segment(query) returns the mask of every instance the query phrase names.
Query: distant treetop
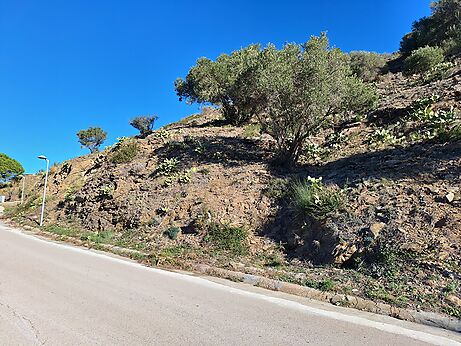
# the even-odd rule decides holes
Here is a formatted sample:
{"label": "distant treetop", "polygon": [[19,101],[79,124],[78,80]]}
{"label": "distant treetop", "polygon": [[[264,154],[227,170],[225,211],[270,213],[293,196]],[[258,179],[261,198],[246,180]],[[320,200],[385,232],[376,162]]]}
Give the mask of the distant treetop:
{"label": "distant treetop", "polygon": [[3,153],[0,153],[0,181],[6,182],[14,178],[19,175],[23,174],[24,172],[24,168],[19,162]]}
{"label": "distant treetop", "polygon": [[461,0],[438,0],[431,4],[432,13],[430,16],[421,18],[413,24],[412,31],[404,36],[401,42],[400,52],[406,55],[419,48],[427,46],[438,46],[444,49],[446,55],[455,55],[461,53]]}

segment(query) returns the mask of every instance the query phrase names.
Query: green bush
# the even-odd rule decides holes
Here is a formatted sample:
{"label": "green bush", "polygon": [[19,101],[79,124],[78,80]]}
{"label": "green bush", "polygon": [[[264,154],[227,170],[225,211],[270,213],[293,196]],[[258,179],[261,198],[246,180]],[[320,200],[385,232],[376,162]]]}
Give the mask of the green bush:
{"label": "green bush", "polygon": [[291,208],[296,216],[302,219],[306,217],[312,217],[313,219],[320,220],[324,219],[329,214],[342,208],[344,204],[344,196],[341,191],[332,186],[327,186],[323,185],[321,177],[320,179],[309,178],[305,181],[295,182],[292,187],[291,202]]}
{"label": "green bush", "polygon": [[372,52],[360,51],[355,51],[350,53],[351,65],[352,72],[359,78],[364,81],[369,82],[375,81],[379,74],[382,73],[387,61],[386,55]]}
{"label": "green bush", "polygon": [[420,48],[411,53],[411,55],[405,59],[404,64],[404,72],[406,75],[419,74],[424,73],[429,71],[437,65],[443,63],[444,59],[444,54],[442,49],[438,47],[434,47],[426,46],[427,47]]}
{"label": "green bush", "polygon": [[168,158],[164,159],[158,166],[156,170],[156,175],[159,176],[169,176],[177,172],[178,170],[179,160],[174,157],[169,159]]}
{"label": "green bush", "polygon": [[330,46],[328,38],[323,34],[319,37],[312,36],[309,41],[302,45],[294,44],[287,44],[280,50],[271,44],[263,50],[264,68],[260,70],[257,88],[257,92],[265,102],[264,112],[259,114],[259,120],[263,131],[271,135],[276,141],[280,162],[289,165],[297,162],[306,142],[321,129],[332,125],[336,122],[343,120],[356,112],[362,113],[366,111],[376,103],[375,91],[371,86],[367,86],[352,74],[349,62],[349,57],[338,49]]}
{"label": "green bush", "polygon": [[177,227],[169,227],[164,233],[164,235],[168,237],[168,238],[172,240],[176,240],[177,239],[177,235],[181,232],[181,228]]}
{"label": "green bush", "polygon": [[135,158],[139,151],[138,145],[136,141],[132,139],[125,139],[116,144],[114,151],[110,159],[110,161],[116,164],[121,164],[130,162]]}
{"label": "green bush", "polygon": [[231,253],[234,255],[245,255],[248,251],[248,246],[247,242],[248,232],[244,228],[240,227],[233,227],[216,223],[211,223],[213,224],[208,225],[207,231],[207,235],[205,238],[205,240],[211,243],[216,249],[226,251]]}
{"label": "green bush", "polygon": [[434,82],[435,81],[444,79],[448,77],[449,77],[450,71],[455,65],[451,62],[444,62],[439,64],[438,64],[433,67],[427,72],[423,75],[423,82],[426,83]]}
{"label": "green bush", "polygon": [[369,144],[373,145],[390,144],[394,144],[398,142],[398,140],[395,135],[394,135],[390,129],[383,128],[381,129],[376,129],[370,137],[369,140]]}
{"label": "green bush", "polygon": [[439,95],[432,95],[434,96],[419,99],[414,102],[412,106],[412,110],[405,119],[406,125],[414,125],[410,135],[411,140],[431,140],[433,139],[440,142],[446,142],[455,141],[460,139],[460,133],[461,129],[459,124],[460,118],[454,108],[448,109],[437,109],[433,106],[439,99]]}
{"label": "green bush", "polygon": [[249,124],[244,127],[243,137],[247,138],[251,138],[258,137],[261,135],[261,125],[259,124]]}

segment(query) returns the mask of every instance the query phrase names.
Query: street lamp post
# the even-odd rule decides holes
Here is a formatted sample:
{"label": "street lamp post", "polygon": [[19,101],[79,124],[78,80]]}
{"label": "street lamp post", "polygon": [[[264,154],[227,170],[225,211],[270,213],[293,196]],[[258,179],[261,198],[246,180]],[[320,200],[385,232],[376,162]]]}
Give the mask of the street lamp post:
{"label": "street lamp post", "polygon": [[47,186],[48,175],[49,165],[49,161],[47,157],[43,155],[39,155],[38,158],[46,161],[46,170],[44,188],[43,199],[42,204],[40,222],[40,226],[44,225],[43,224],[43,222],[45,203]]}
{"label": "street lamp post", "polygon": [[22,175],[22,184],[21,199],[21,205],[22,205],[24,201],[25,187],[25,175]]}

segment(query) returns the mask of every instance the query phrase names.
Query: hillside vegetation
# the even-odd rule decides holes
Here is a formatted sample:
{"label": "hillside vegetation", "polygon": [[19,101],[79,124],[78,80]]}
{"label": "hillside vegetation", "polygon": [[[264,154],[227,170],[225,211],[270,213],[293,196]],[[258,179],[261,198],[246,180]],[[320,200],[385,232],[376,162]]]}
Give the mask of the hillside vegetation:
{"label": "hillside vegetation", "polygon": [[[202,263],[267,276],[316,288],[361,296],[399,306],[435,311],[461,318],[461,190],[461,62],[454,48],[459,40],[456,35],[418,42],[421,25],[415,24],[414,32],[404,38],[401,55],[384,55],[366,52],[344,53],[330,46],[325,35],[313,37],[303,45],[291,44],[279,49],[254,45],[215,59],[200,59],[185,78],[175,82],[176,92],[183,99],[208,105],[202,112],[152,132],[154,117],[139,119],[140,137],[121,138],[114,146],[52,166],[44,231],[63,237],[83,240],[90,246],[112,244],[139,251],[136,256],[143,263],[187,269],[191,263]],[[27,179],[26,203],[6,211],[5,216],[23,224],[36,225],[44,177],[38,175]],[[442,0],[433,8],[435,18],[443,6],[460,5],[459,1]],[[15,200],[20,195],[19,184],[0,191]],[[447,40],[455,42],[446,50]]]}

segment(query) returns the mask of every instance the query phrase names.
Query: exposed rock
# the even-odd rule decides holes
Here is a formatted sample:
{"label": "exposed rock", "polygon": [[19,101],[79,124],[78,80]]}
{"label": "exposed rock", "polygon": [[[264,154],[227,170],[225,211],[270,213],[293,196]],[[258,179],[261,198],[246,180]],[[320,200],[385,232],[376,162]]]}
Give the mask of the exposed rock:
{"label": "exposed rock", "polygon": [[449,302],[455,305],[460,308],[461,308],[461,299],[456,296],[452,294],[448,294],[446,298]]}
{"label": "exposed rock", "polygon": [[454,193],[453,192],[449,192],[445,197],[446,199],[449,203],[453,202],[453,201],[455,197]]}
{"label": "exposed rock", "polygon": [[386,225],[385,223],[381,222],[379,223],[375,223],[370,226],[370,231],[374,237],[375,238],[377,238],[382,230],[383,230]]}

